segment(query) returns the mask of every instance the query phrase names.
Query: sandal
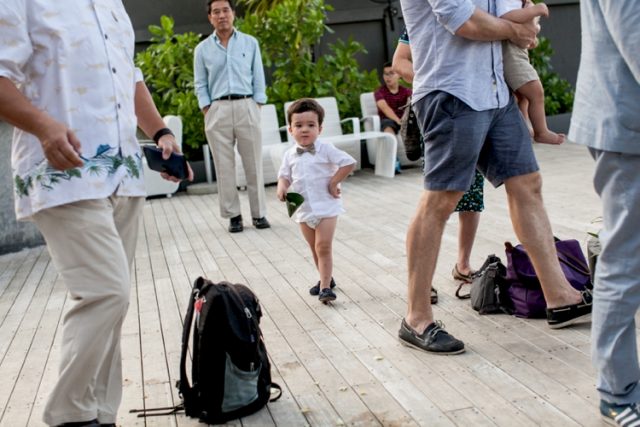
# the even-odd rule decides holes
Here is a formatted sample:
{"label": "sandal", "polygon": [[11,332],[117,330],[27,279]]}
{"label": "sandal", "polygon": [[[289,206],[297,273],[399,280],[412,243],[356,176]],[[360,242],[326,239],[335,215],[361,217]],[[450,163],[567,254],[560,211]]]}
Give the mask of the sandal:
{"label": "sandal", "polygon": [[431,288],[431,290],[430,301],[432,305],[437,304],[438,300],[438,293],[437,289],[433,288]]}
{"label": "sandal", "polygon": [[467,274],[462,274],[458,269],[457,264],[456,262],[452,271],[452,275],[455,281],[456,280],[461,281],[467,283],[471,283],[473,280],[475,276],[476,272],[472,271],[472,270]]}

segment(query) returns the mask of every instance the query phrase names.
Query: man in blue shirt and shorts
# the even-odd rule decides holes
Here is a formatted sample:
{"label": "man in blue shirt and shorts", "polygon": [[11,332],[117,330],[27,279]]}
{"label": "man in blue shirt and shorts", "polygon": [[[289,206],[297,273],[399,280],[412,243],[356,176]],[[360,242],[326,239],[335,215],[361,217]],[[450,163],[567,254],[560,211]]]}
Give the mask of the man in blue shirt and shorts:
{"label": "man in blue shirt and shorts", "polygon": [[400,0],[410,39],[414,64],[413,107],[420,123],[425,145],[425,189],[407,234],[407,248],[409,277],[408,310],[399,332],[401,343],[429,352],[440,354],[455,354],[464,352],[464,343],[446,332],[441,322],[434,321],[429,298],[437,258],[445,224],[462,195],[470,186],[477,168],[495,187],[504,184],[507,192],[511,217],[516,234],[528,252],[541,282],[547,304],[547,318],[550,328],[561,328],[589,315],[591,311],[591,293],[574,290],[562,273],[557,256],[550,224],[541,199],[541,178],[533,151],[530,135],[504,80],[502,62],[501,40],[508,40],[525,49],[533,44],[538,30],[534,22],[519,24],[496,18],[496,0]]}

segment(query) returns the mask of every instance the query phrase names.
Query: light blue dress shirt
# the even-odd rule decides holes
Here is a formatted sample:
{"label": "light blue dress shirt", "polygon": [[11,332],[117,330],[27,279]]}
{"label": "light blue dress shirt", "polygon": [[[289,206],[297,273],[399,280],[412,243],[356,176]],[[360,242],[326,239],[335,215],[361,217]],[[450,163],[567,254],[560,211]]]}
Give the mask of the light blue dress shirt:
{"label": "light blue dress shirt", "polygon": [[454,34],[469,19],[477,8],[496,16],[496,0],[401,0],[402,9],[411,45],[415,75],[413,85],[413,103],[434,91],[443,91],[455,96],[477,111],[506,107],[509,100],[509,91],[504,79],[502,60],[502,42],[473,41]]}
{"label": "light blue dress shirt", "polygon": [[635,154],[640,154],[640,47],[640,8],[638,0],[609,0],[603,1],[581,0],[582,50],[570,130],[568,136],[570,140],[599,150]]}
{"label": "light blue dress shirt", "polygon": [[200,108],[210,105],[212,101],[223,96],[232,95],[251,95],[256,102],[262,104],[267,103],[265,78],[259,44],[255,38],[235,29],[225,49],[215,32],[196,46],[194,54],[194,70],[195,90]]}

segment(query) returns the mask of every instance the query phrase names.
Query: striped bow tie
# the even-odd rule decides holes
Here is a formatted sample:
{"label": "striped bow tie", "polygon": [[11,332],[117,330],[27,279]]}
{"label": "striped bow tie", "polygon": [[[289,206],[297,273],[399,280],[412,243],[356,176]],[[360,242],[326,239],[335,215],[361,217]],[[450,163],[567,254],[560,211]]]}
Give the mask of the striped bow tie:
{"label": "striped bow tie", "polygon": [[296,147],[296,151],[298,155],[302,155],[303,153],[307,152],[311,154],[315,154],[316,151],[315,148],[314,144],[310,144],[305,148],[303,148],[299,146]]}

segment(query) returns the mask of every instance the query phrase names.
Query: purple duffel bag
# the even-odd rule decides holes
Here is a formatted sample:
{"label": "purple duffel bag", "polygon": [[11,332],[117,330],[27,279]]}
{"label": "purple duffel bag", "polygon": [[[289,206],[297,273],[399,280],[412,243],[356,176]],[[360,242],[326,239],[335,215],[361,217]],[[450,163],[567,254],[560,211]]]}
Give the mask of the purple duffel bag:
{"label": "purple duffel bag", "polygon": [[[541,286],[529,257],[522,245],[513,246],[510,242],[505,242],[505,249],[507,261],[507,273],[506,280],[510,283],[509,294],[513,303],[514,314],[519,317],[534,318],[541,318],[546,317],[546,304]],[[569,282],[575,289],[580,290],[592,287],[590,272],[578,241],[574,239],[566,240],[560,240],[556,238],[555,244],[562,271]]]}

